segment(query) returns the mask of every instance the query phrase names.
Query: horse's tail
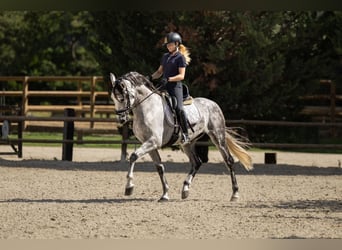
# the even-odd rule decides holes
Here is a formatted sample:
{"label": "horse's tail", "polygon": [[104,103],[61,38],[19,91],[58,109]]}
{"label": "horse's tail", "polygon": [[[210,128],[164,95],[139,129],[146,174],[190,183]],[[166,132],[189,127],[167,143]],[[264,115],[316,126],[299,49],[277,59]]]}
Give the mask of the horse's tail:
{"label": "horse's tail", "polygon": [[225,136],[228,147],[231,153],[237,157],[242,165],[244,166],[246,170],[252,170],[253,168],[251,156],[248,153],[245,148],[249,147],[249,142],[244,142],[233,136],[238,134],[237,133],[231,129],[227,128],[226,129],[226,136]]}

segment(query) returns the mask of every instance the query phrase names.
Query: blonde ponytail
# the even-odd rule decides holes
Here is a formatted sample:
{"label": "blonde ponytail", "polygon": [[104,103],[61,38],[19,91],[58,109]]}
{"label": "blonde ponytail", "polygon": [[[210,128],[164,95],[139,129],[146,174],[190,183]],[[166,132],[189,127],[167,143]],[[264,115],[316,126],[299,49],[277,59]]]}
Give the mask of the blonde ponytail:
{"label": "blonde ponytail", "polygon": [[189,64],[191,60],[190,56],[190,52],[189,52],[188,48],[187,48],[182,44],[179,45],[179,49],[180,53],[184,56],[187,66]]}

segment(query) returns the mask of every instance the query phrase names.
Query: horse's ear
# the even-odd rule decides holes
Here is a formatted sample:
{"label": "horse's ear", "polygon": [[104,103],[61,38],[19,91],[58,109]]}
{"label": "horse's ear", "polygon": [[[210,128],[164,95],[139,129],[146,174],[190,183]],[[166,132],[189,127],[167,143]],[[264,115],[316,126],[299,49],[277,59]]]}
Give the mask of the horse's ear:
{"label": "horse's ear", "polygon": [[110,73],[110,78],[112,85],[113,86],[114,86],[116,79],[115,75],[112,73]]}

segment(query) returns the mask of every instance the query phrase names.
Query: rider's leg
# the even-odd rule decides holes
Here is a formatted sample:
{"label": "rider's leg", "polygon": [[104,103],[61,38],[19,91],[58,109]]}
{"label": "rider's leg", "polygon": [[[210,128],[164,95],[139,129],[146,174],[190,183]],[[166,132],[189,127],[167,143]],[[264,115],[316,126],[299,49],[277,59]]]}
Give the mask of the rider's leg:
{"label": "rider's leg", "polygon": [[177,101],[176,111],[177,115],[177,118],[179,121],[182,132],[182,142],[186,144],[188,144],[189,143],[188,130],[187,118],[183,108],[183,91],[182,84],[183,83],[180,82],[176,83],[168,84],[167,87],[168,93],[172,96],[176,97]]}
{"label": "rider's leg", "polygon": [[188,129],[187,122],[187,118],[185,113],[183,109],[179,110],[177,110],[179,119],[182,132],[182,142],[187,144],[188,142],[189,144]]}

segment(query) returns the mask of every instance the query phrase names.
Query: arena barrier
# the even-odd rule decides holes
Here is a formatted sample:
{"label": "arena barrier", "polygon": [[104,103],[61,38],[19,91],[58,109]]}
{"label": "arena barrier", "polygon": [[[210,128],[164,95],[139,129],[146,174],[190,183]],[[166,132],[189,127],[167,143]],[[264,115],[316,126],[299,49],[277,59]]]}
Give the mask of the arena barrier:
{"label": "arena barrier", "polygon": [[[120,134],[122,138],[121,140],[95,140],[73,139],[75,131],[74,122],[109,122],[114,124],[118,124],[118,118],[98,118],[76,117],[74,110],[68,108],[64,110],[64,117],[42,117],[20,116],[0,116],[0,122],[8,121],[12,123],[18,123],[18,134],[17,138],[0,138],[0,144],[19,145],[17,154],[20,159],[23,154],[23,143],[61,143],[63,148],[62,160],[72,161],[73,144],[121,144],[121,160],[125,160],[127,157],[127,146],[130,144],[140,144],[140,142],[134,139],[129,139],[129,129],[128,125],[123,125]],[[63,122],[63,139],[28,139],[23,138],[23,134],[22,125],[24,121],[28,121],[49,122],[54,121],[59,122]],[[281,121],[268,121],[246,120],[231,120],[226,122],[229,127],[239,125],[273,126],[312,127],[342,128],[342,123],[301,122]],[[318,148],[323,149],[342,149],[342,144],[306,144],[284,143],[255,143],[251,142],[251,146],[253,147],[269,149],[287,149],[291,148],[298,149]],[[208,141],[200,141],[195,145],[202,146],[212,146],[212,143]]]}

